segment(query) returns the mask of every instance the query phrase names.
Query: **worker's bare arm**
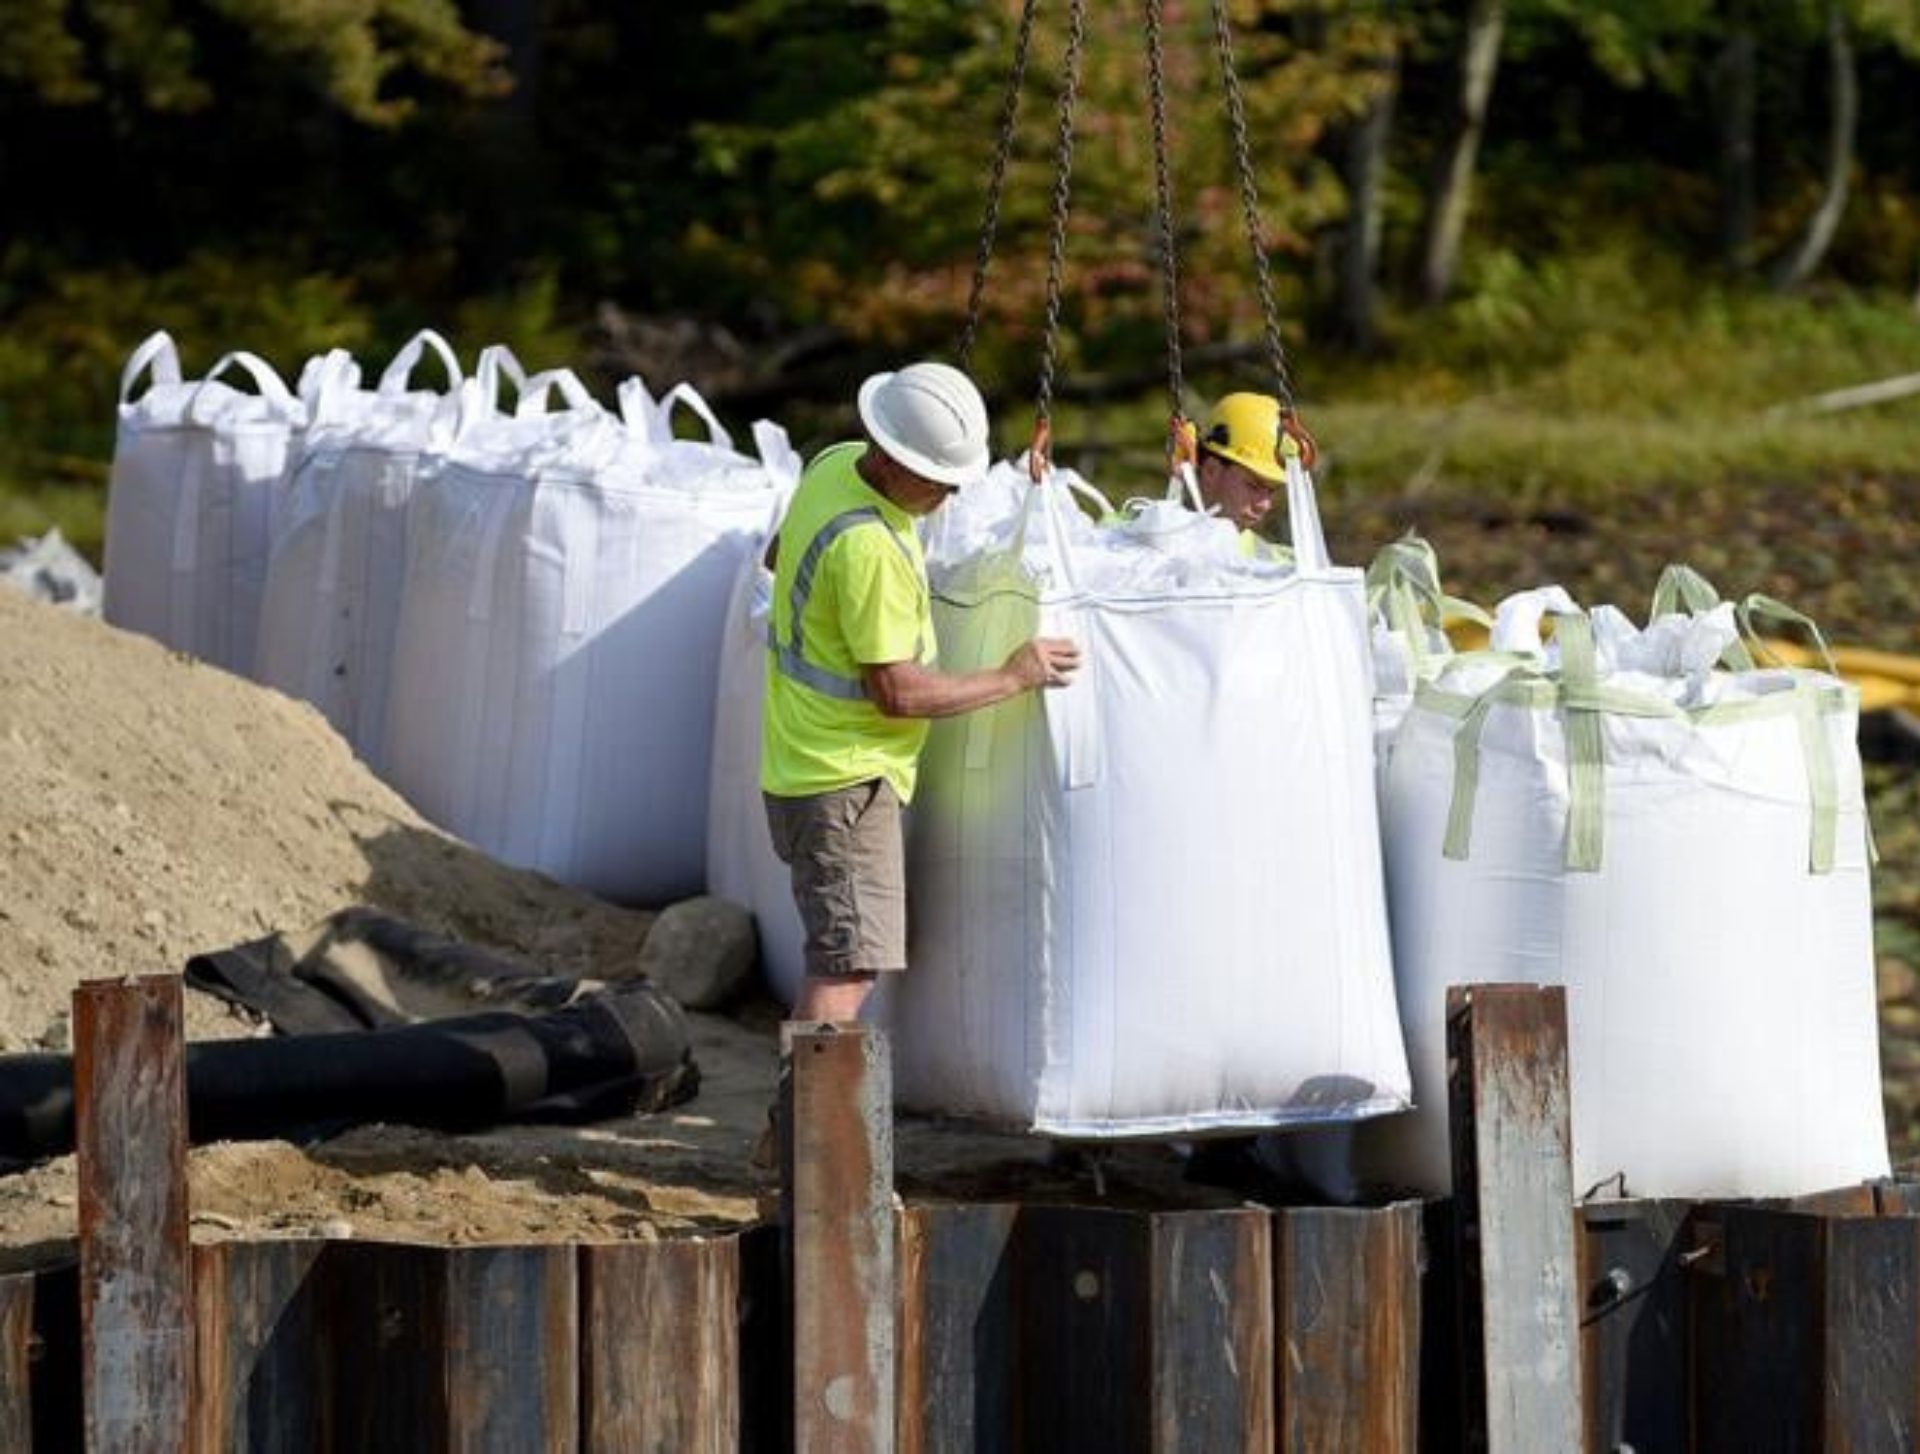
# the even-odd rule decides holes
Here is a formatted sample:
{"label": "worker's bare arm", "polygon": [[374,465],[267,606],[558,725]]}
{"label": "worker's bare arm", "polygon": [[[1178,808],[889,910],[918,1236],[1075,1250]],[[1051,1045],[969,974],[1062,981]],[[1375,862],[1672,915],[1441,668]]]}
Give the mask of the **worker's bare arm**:
{"label": "worker's bare arm", "polygon": [[1062,638],[1036,638],[1016,650],[1001,666],[967,673],[948,673],[910,661],[869,665],[862,669],[869,697],[886,716],[904,718],[934,718],[958,715],[1001,702],[1028,690],[1066,684],[1080,663],[1078,645]]}

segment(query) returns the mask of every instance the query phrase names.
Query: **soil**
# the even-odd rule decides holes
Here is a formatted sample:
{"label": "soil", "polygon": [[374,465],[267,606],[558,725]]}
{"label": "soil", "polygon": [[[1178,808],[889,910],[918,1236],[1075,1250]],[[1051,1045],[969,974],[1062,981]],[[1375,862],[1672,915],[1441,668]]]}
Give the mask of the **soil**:
{"label": "soil", "polygon": [[[133,635],[0,589],[0,1052],[69,1049],[69,998],[82,980],[134,973],[174,973],[191,954],[310,924],[355,903],[380,907],[434,930],[517,955],[548,973],[608,979],[630,973],[652,919],[501,864],[431,826],[369,772],[312,708]],[[748,1164],[773,1091],[778,1013],[759,998],[729,1016],[690,1015],[702,1083],[697,1099],[673,1111],[577,1127],[513,1125],[461,1137],[399,1126],[362,1126],[316,1144],[236,1143],[196,1147],[190,1155],[190,1207],[196,1237],[357,1236],[440,1243],[626,1240],[704,1232],[757,1221],[772,1186]],[[1044,1143],[922,1121],[902,1122],[896,1146],[901,1191],[922,1195],[1077,1194],[1094,1188],[1088,1163],[1050,1161]],[[0,1180],[0,1270],[64,1254],[76,1232],[74,1165],[70,1156]],[[1100,1188],[1111,1198],[1134,1186],[1179,1199],[1178,1160],[1164,1148],[1140,1148],[1101,1161]],[[251,1018],[189,988],[186,1020],[191,1039],[266,1034]]]}

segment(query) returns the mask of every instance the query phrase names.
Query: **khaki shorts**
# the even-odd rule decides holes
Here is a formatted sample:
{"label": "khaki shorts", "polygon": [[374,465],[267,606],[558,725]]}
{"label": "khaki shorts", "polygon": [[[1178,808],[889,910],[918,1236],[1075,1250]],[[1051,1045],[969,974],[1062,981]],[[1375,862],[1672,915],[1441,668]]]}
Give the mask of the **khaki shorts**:
{"label": "khaki shorts", "polygon": [[901,806],[895,790],[882,778],[843,789],[799,799],[763,794],[774,849],[791,870],[792,891],[806,932],[805,965],[807,975],[826,977],[902,971],[906,965],[905,871]]}

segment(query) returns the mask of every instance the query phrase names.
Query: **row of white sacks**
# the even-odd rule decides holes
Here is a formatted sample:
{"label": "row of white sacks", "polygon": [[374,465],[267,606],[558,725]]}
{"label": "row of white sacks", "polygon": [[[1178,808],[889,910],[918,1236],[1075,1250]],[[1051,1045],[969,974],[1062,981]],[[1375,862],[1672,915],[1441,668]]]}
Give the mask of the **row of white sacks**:
{"label": "row of white sacks", "polygon": [[[1489,650],[1453,656],[1440,622],[1473,609],[1442,595],[1430,551],[1410,541],[1388,548],[1367,576],[1328,564],[1309,479],[1296,470],[1289,486],[1293,563],[1247,560],[1227,525],[1157,501],[1101,528],[1071,504],[1084,482],[1062,470],[1040,491],[1003,464],[986,491],[947,508],[928,539],[938,637],[949,668],[992,664],[1034,630],[1079,637],[1089,663],[1076,685],[934,726],[909,827],[913,969],[880,1003],[897,1038],[896,1081],[904,1104],[1084,1138],[1360,1123],[1305,1157],[1325,1183],[1448,1189],[1444,1009],[1447,986],[1475,982],[1560,983],[1568,988],[1575,1184],[1620,1195],[1787,1196],[1885,1174],[1866,820],[1857,741],[1858,694],[1833,673],[1756,665],[1740,627],[1780,609],[1756,596],[1737,609],[1684,569],[1663,576],[1644,630],[1611,606],[1584,612],[1557,587],[1502,602]],[[801,974],[801,936],[754,790],[769,575],[753,560],[735,585],[722,668],[709,864],[713,886],[754,906],[775,987],[789,997]]]}
{"label": "row of white sacks", "polygon": [[[498,857],[625,902],[660,903],[699,892],[705,876],[706,783],[726,593],[800,471],[784,432],[765,422],[754,427],[757,458],[740,453],[698,394],[683,384],[655,400],[638,378],[621,386],[618,414],[602,409],[565,369],[526,378],[506,349],[486,349],[470,378],[444,340],[429,330],[411,341],[367,390],[352,359],[340,350],[309,362],[293,390],[258,356],[230,353],[201,379],[183,379],[173,340],[157,333],[132,354],[123,377],[107,529],[106,618],[314,703],[361,757],[433,821]],[[430,349],[448,378],[445,389],[419,388],[412,377]],[[672,418],[683,407],[705,422],[705,440],[675,439]],[[511,414],[495,404],[503,384],[518,391]],[[256,393],[224,382],[237,369]]]}
{"label": "row of white sacks", "polygon": [[[1293,562],[1247,560],[1229,526],[1156,501],[1100,527],[1075,508],[1068,471],[1037,491],[1006,465],[937,518],[929,552],[943,660],[954,669],[995,661],[1035,629],[1080,637],[1090,662],[1076,685],[935,726],[910,824],[914,969],[881,1006],[897,1036],[896,1080],[907,1105],[1076,1136],[1184,1135],[1361,1122],[1359,1171],[1436,1191],[1446,1182],[1441,1017],[1447,983],[1504,979],[1567,983],[1573,1034],[1576,1177],[1655,1195],[1780,1195],[1883,1173],[1864,825],[1851,693],[1821,673],[1712,667],[1728,616],[1693,588],[1644,633],[1598,609],[1590,680],[1539,640],[1538,617],[1583,621],[1563,597],[1531,594],[1504,608],[1495,654],[1449,660],[1430,555],[1394,547],[1372,581],[1328,562],[1307,476],[1288,483]],[[181,378],[169,340],[152,339],[129,361],[109,521],[108,616],[222,664],[241,666],[250,629],[258,674],[319,704],[360,752],[431,818],[493,853],[622,900],[656,902],[706,886],[754,908],[775,987],[789,996],[799,976],[799,932],[756,789],[767,588],[758,549],[799,469],[779,430],[756,425],[759,459],[738,454],[709,415],[707,442],[673,441],[666,410],[699,400],[683,388],[657,403],[634,380],[610,415],[564,374],[528,380],[513,418],[496,412],[500,352],[442,393],[409,386],[425,336],[365,391],[344,355],[314,361],[293,391],[243,355],[259,394]]]}

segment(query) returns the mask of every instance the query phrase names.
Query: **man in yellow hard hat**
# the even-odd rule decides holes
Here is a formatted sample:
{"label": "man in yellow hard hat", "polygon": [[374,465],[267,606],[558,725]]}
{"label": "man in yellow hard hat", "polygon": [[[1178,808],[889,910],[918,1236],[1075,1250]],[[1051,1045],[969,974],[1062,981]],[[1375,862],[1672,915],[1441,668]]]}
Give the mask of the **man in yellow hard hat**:
{"label": "man in yellow hard hat", "polygon": [[1257,533],[1275,503],[1276,491],[1285,485],[1284,457],[1304,458],[1300,439],[1292,429],[1281,434],[1279,401],[1272,396],[1238,391],[1220,398],[1199,437],[1196,476],[1203,505],[1240,530],[1242,551],[1249,556],[1284,556],[1284,551]]}

